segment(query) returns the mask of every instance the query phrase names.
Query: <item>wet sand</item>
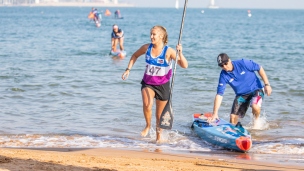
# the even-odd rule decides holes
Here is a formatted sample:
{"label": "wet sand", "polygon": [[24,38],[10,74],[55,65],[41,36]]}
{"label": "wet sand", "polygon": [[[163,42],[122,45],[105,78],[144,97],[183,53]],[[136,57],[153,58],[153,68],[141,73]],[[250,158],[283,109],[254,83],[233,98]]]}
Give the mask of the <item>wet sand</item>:
{"label": "wet sand", "polygon": [[303,170],[304,168],[299,166],[265,162],[259,162],[251,160],[228,158],[229,159],[224,158],[204,156],[200,156],[195,154],[176,154],[153,151],[145,151],[127,150],[103,148],[93,149],[60,148],[30,149],[0,148],[0,171],[23,171],[27,170],[36,171],[113,171],[192,171],[251,171],[255,170],[260,171],[264,170],[271,171],[280,170],[292,171]]}

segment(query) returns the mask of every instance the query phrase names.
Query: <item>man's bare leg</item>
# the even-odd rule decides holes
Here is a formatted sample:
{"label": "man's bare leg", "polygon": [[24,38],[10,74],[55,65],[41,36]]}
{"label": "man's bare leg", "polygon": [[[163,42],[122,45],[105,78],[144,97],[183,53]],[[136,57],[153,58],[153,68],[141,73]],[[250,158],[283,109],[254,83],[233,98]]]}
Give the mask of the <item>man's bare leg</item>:
{"label": "man's bare leg", "polygon": [[234,124],[235,126],[237,124],[238,120],[238,115],[232,114],[230,114],[230,123]]}
{"label": "man's bare leg", "polygon": [[256,104],[252,104],[252,108],[253,118],[254,118],[253,121],[253,129],[260,129],[261,127],[259,117],[260,119],[260,114],[261,108]]}

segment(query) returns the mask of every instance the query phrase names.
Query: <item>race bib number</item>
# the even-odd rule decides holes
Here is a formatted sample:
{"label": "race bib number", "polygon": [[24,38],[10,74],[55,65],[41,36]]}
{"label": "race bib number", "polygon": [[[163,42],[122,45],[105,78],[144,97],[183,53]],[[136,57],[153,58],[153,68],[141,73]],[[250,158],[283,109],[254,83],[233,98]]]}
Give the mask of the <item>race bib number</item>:
{"label": "race bib number", "polygon": [[158,75],[158,74],[161,69],[161,67],[153,66],[148,67],[150,66],[148,65],[146,65],[146,69],[145,73],[149,75]]}

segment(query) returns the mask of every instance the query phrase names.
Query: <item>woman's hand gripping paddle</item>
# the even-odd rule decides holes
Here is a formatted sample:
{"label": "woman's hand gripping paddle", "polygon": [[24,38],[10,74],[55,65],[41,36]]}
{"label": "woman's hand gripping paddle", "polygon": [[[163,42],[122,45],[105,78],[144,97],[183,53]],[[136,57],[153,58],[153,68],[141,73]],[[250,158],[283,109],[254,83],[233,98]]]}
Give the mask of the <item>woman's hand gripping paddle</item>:
{"label": "woman's hand gripping paddle", "polygon": [[[171,129],[173,124],[173,116],[172,103],[171,101],[172,97],[172,93],[173,89],[174,79],[176,68],[177,63],[178,59],[178,51],[176,51],[176,57],[173,74],[172,77],[170,92],[170,95],[166,105],[164,108],[160,117],[160,121],[158,126],[163,129]],[[183,12],[182,20],[181,24],[179,37],[178,44],[179,45],[181,41],[182,34],[184,23],[184,21],[186,10],[188,0],[185,0]]]}

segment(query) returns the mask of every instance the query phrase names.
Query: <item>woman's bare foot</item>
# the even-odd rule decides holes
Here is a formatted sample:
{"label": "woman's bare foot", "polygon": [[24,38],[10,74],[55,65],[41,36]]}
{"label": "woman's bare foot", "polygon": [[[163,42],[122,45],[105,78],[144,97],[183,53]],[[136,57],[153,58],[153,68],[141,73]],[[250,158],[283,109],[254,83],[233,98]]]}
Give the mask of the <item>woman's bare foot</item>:
{"label": "woman's bare foot", "polygon": [[142,137],[146,137],[150,129],[150,127],[146,127],[141,133],[141,135]]}
{"label": "woman's bare foot", "polygon": [[167,142],[166,141],[166,140],[159,138],[161,139],[156,139],[156,145],[160,145]]}

